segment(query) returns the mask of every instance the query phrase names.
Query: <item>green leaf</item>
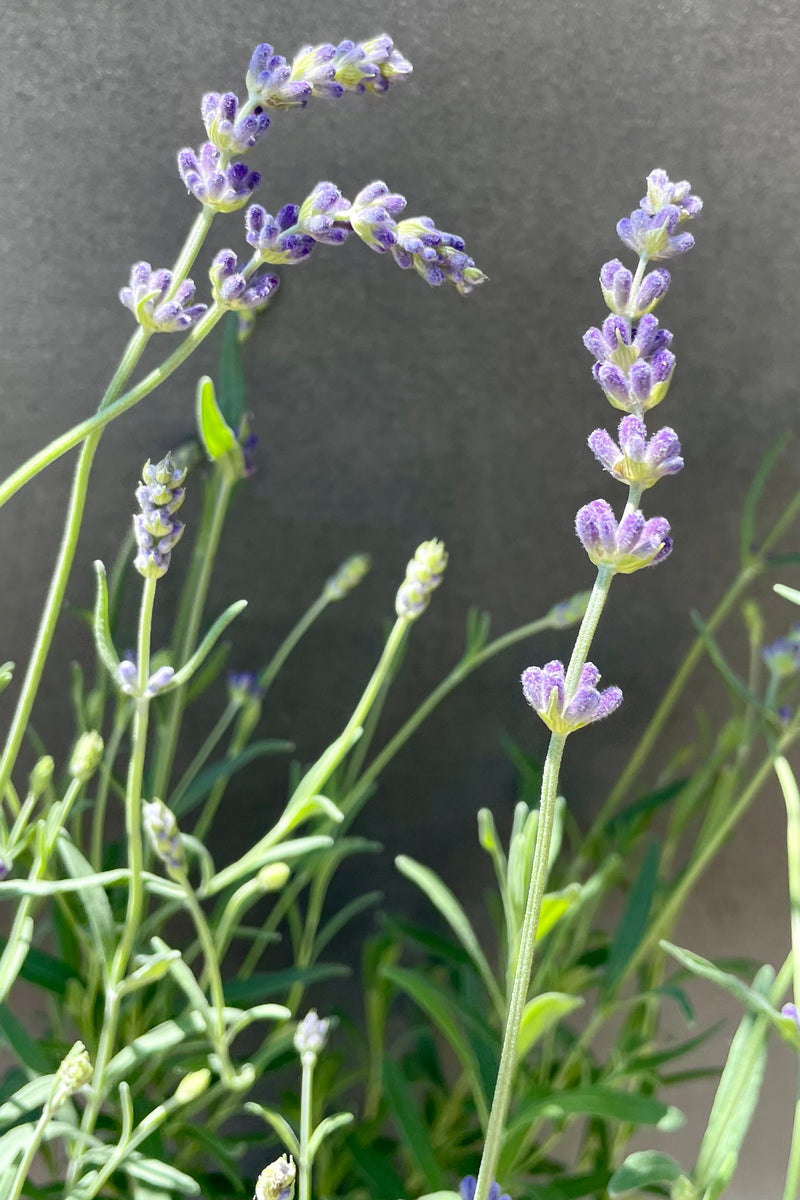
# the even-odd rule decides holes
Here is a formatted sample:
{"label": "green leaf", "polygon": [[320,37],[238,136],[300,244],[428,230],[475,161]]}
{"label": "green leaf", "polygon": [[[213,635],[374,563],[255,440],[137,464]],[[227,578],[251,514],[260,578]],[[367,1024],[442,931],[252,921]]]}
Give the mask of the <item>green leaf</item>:
{"label": "green leaf", "polygon": [[[26,958],[19,971],[19,977],[36,986],[58,995],[64,995],[68,981],[81,978],[76,968],[66,962],[34,947],[30,947]],[[8,940],[0,937],[0,953],[4,952]]]}
{"label": "green leaf", "polygon": [[111,1059],[106,1070],[105,1081],[109,1089],[116,1083],[130,1076],[142,1062],[156,1061],[169,1051],[182,1043],[188,1036],[205,1032],[206,1026],[205,1019],[200,1013],[192,1012],[179,1019],[166,1021],[154,1027],[138,1037]]}
{"label": "green leaf", "polygon": [[300,1144],[298,1139],[288,1122],[281,1114],[256,1102],[248,1102],[244,1105],[246,1111],[261,1118],[272,1128],[290,1154],[299,1160],[301,1153]]}
{"label": "green leaf", "polygon": [[198,434],[209,460],[215,461],[230,453],[237,444],[235,434],[224,418],[217,402],[214,384],[210,377],[204,375],[198,380],[196,398]]}
{"label": "green leaf", "polygon": [[539,1039],[562,1018],[574,1011],[584,1003],[583,997],[557,992],[547,992],[535,997],[526,1004],[522,1015],[517,1046],[517,1055],[519,1059],[524,1058]]}
{"label": "green leaf", "polygon": [[[768,1020],[749,1011],[742,1020],[733,1039],[700,1149],[693,1177],[700,1193],[730,1178],[735,1168],[740,1148],[748,1129],[758,1101],[766,1063]],[[754,981],[753,990],[758,994],[769,987],[774,976],[771,968],[762,968]]]}
{"label": "green leaf", "polygon": [[231,313],[224,319],[219,372],[219,407],[227,424],[235,429],[240,427],[247,408],[246,387],[239,336],[239,321],[236,313]]}
{"label": "green leaf", "polygon": [[537,929],[537,943],[543,939],[553,928],[557,923],[579,900],[581,893],[581,888],[579,884],[573,883],[560,891],[547,894],[543,897]]}
{"label": "green leaf", "polygon": [[36,1078],[25,1084],[10,1097],[5,1103],[0,1106],[0,1128],[17,1123],[28,1114],[41,1109],[49,1097],[55,1078],[55,1074],[48,1074]]}
{"label": "green leaf", "polygon": [[235,618],[247,607],[247,600],[241,600],[229,606],[214,622],[191,657],[174,675],[169,685],[162,689],[162,694],[182,686],[188,682],[210,653],[218,639]]}
{"label": "green leaf", "polygon": [[435,1190],[443,1189],[444,1176],[432,1147],[429,1132],[421,1115],[420,1107],[397,1066],[387,1057],[383,1064],[383,1076],[386,1099],[397,1123],[404,1147],[410,1159],[420,1170],[428,1187]]}
{"label": "green leaf", "polygon": [[636,880],[629,893],[623,913],[612,938],[602,983],[602,989],[606,995],[612,992],[623,975],[630,959],[638,947],[646,930],[653,899],[658,883],[658,872],[660,857],[660,846],[653,841],[647,849]]}
{"label": "green leaf", "polygon": [[20,1022],[11,1012],[5,1004],[0,1004],[0,1036],[6,1043],[23,1066],[29,1069],[32,1074],[50,1074],[53,1065],[42,1050],[39,1042],[31,1037]]}
{"label": "green leaf", "polygon": [[383,898],[383,893],[379,891],[374,891],[355,898],[337,911],[334,915],[319,931],[315,939],[314,948],[314,955],[318,955],[341,930],[353,919],[362,912],[380,902]]}
{"label": "green leaf", "polygon": [[99,656],[114,680],[118,682],[119,657],[114,646],[110,628],[109,615],[109,606],[105,567],[101,560],[95,560],[94,565],[96,580],[96,596],[93,621],[93,629],[95,645]]}
{"label": "green leaf", "polygon": [[284,970],[267,973],[255,974],[247,980],[232,980],[225,983],[225,995],[227,1003],[244,1006],[259,1001],[266,997],[287,992],[294,984],[299,983],[306,987],[313,983],[332,978],[349,976],[349,968],[340,964],[330,964],[320,963],[307,967],[295,967]]}
{"label": "green leaf", "polygon": [[483,1124],[488,1120],[488,1107],[481,1080],[479,1067],[474,1047],[461,1026],[459,1010],[448,995],[416,972],[391,966],[384,966],[381,971],[381,975],[407,994],[433,1021],[443,1034],[461,1063],[469,1080],[476,1107]]}
{"label": "green leaf", "polygon": [[2,957],[0,961],[0,998],[6,998],[21,971],[30,947],[34,933],[34,920],[28,915],[23,921],[13,943],[6,942]]}
{"label": "green leaf", "polygon": [[754,532],[756,511],[759,499],[766,484],[786,446],[789,436],[788,432],[779,436],[771,445],[762,459],[746,495],[743,507],[740,531],[740,557],[742,566],[747,566],[752,558],[754,550]]}
{"label": "green leaf", "polygon": [[187,686],[184,695],[184,706],[187,707],[207,691],[219,676],[224,668],[230,654],[232,642],[222,642],[217,645],[201,667],[197,671]]}
{"label": "green leaf", "polygon": [[116,945],[116,928],[109,900],[101,885],[89,883],[89,879],[97,878],[93,868],[74,844],[65,837],[59,837],[57,846],[60,856],[70,876],[83,883],[79,893],[81,901],[87,916],[100,961],[110,968]]}
{"label": "green leaf", "polygon": [[394,860],[399,871],[419,887],[448,923],[477,968],[492,1000],[499,1012],[504,1013],[504,998],[480,945],[467,915],[452,892],[433,871],[404,854]]}
{"label": "green leaf", "polygon": [[272,754],[291,753],[295,748],[293,742],[277,739],[266,739],[251,744],[238,754],[212,764],[199,772],[190,785],[181,793],[171,800],[170,806],[176,817],[183,816],[195,807],[219,780],[229,778],[253,761]]}
{"label": "green leaf", "polygon": [[765,1017],[785,1041],[796,1049],[800,1048],[800,1032],[794,1019],[778,1012],[764,995],[754,986],[750,987],[735,976],[723,971],[713,963],[699,955],[662,940],[659,945],[684,967],[693,974],[717,985],[734,997],[741,1004],[752,1013]]}
{"label": "green leaf", "polygon": [[[773,584],[773,590],[783,598],[796,605],[800,605],[800,590],[795,589],[781,583]],[[5,664],[7,666],[14,664]]]}
{"label": "green leaf", "polygon": [[200,1194],[200,1187],[196,1180],[169,1164],[156,1159],[141,1157],[135,1154],[129,1154],[120,1165],[120,1170],[149,1186],[168,1189],[190,1195]]}
{"label": "green leaf", "polygon": [[579,1176],[557,1177],[557,1182],[544,1185],[532,1185],[526,1189],[526,1200],[578,1200],[583,1197],[593,1197],[602,1191],[608,1183],[609,1177],[609,1170],[601,1169]]}
{"label": "green leaf", "polygon": [[362,1144],[354,1134],[346,1140],[346,1146],[352,1157],[357,1171],[367,1183],[370,1195],[396,1198],[405,1195],[404,1182],[394,1170],[388,1157],[373,1144]]}
{"label": "green leaf", "polygon": [[682,1177],[685,1173],[678,1163],[669,1155],[654,1151],[640,1151],[629,1155],[618,1170],[613,1174],[608,1186],[609,1197],[616,1197],[630,1191],[647,1187],[652,1184],[671,1183]]}
{"label": "green leaf", "polygon": [[602,1085],[589,1085],[555,1093],[548,1089],[531,1090],[529,1100],[521,1106],[517,1116],[508,1126],[504,1140],[510,1142],[529,1129],[533,1119],[557,1119],[570,1115],[593,1117],[639,1125],[654,1126],[664,1131],[671,1131],[680,1127],[686,1121],[679,1110],[651,1097],[639,1095]]}
{"label": "green leaf", "polygon": [[309,1157],[312,1162],[323,1141],[337,1130],[351,1124],[355,1118],[352,1113],[344,1112],[324,1118],[313,1132],[308,1144],[308,1151]]}

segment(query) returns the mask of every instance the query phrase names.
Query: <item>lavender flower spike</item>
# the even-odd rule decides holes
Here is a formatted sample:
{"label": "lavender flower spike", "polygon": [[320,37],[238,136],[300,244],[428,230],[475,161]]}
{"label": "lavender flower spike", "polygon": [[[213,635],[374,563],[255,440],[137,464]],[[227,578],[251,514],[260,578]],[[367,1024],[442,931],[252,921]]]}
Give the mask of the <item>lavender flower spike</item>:
{"label": "lavender flower spike", "polygon": [[237,96],[233,93],[221,94],[212,92],[203,96],[201,103],[201,112],[209,140],[223,153],[229,155],[237,155],[242,154],[252,147],[269,126],[270,120],[260,107],[243,117],[239,117],[239,104]]}
{"label": "lavender flower spike", "polygon": [[600,283],[604,299],[611,312],[632,321],[636,321],[653,310],[667,292],[671,280],[670,273],[665,269],[656,269],[648,273],[641,282],[635,295],[631,295],[633,275],[617,258],[604,264],[600,274]]}
{"label": "lavender flower spike", "polygon": [[181,332],[189,328],[206,310],[206,305],[201,303],[187,306],[194,295],[195,287],[191,279],[186,279],[179,285],[171,299],[166,299],[172,284],[172,273],[166,269],[152,270],[150,263],[141,260],[132,266],[129,286],[122,288],[119,294],[120,302],[131,311],[139,324],[152,332]]}
{"label": "lavender flower spike", "polygon": [[684,466],[679,439],[672,428],[663,427],[648,442],[646,428],[641,418],[635,415],[628,415],[619,423],[619,446],[605,430],[597,429],[589,436],[588,443],[595,456],[605,469],[618,480],[629,485],[635,484],[643,489],[651,488],[662,476],[678,473]]}
{"label": "lavender flower spike", "polygon": [[260,1174],[256,1182],[254,1200],[292,1200],[294,1194],[296,1174],[296,1169],[293,1159],[284,1155],[267,1166]]}
{"label": "lavender flower spike", "polygon": [[566,696],[565,672],[563,664],[555,659],[541,668],[533,666],[526,669],[521,677],[524,697],[554,734],[566,735],[588,724],[602,719],[612,713],[622,701],[622,691],[616,687],[610,687],[600,692],[596,686],[600,678],[600,672],[592,663],[586,663],[582,669],[577,688],[571,698]]}
{"label": "lavender flower spike", "polygon": [[187,189],[199,201],[206,206],[220,212],[231,212],[243,206],[249,199],[260,181],[260,173],[251,170],[243,163],[225,163],[222,150],[212,142],[205,142],[197,153],[190,148],[183,148],[178,155],[178,171]]}
{"label": "lavender flower spike", "polygon": [[186,859],[181,837],[174,814],[160,799],[156,799],[143,805],[143,824],[156,854],[166,867],[169,874],[180,878],[186,875]]}
{"label": "lavender flower spike", "polygon": [[347,93],[384,92],[393,84],[412,72],[412,66],[394,46],[392,39],[384,34],[360,43],[346,40],[335,46],[328,43],[301,48],[290,66],[283,56],[275,54],[271,45],[265,43],[257,46],[252,56],[247,76],[247,84],[250,95],[266,107],[283,109],[305,107],[311,97],[337,99]]}
{"label": "lavender flower spike", "polygon": [[465,253],[463,238],[438,230],[430,217],[419,217],[402,220],[396,227],[396,242],[390,249],[398,265],[404,269],[414,268],[431,286],[438,286],[447,281],[453,282],[461,294],[468,294],[487,278],[475,265],[474,261]]}
{"label": "lavender flower spike", "polygon": [[174,515],[184,501],[185,491],[183,485],[187,470],[177,468],[173,456],[169,454],[155,466],[148,461],[142,470],[143,481],[136,491],[136,497],[142,511],[133,518],[138,553],[134,561],[135,568],[146,578],[159,578],[165,574],[170,564],[171,552],[183,533],[184,526]]}
{"label": "lavender flower spike", "polygon": [[598,566],[610,567],[617,573],[629,574],[662,561],[671,553],[672,541],[668,536],[670,526],[664,517],[656,517],[646,521],[640,510],[627,513],[618,524],[611,507],[605,500],[598,499],[580,509],[576,516],[576,532],[592,562]]}
{"label": "lavender flower spike", "polygon": [[314,1063],[326,1044],[329,1030],[330,1021],[319,1017],[316,1011],[312,1009],[306,1015],[297,1025],[294,1037],[294,1047],[304,1064],[309,1059]]}
{"label": "lavender flower spike", "polygon": [[702,210],[703,204],[700,198],[691,194],[691,184],[687,181],[673,183],[663,169],[654,169],[647,177],[647,194],[640,202],[640,209],[651,215],[655,215],[667,206],[673,206],[679,209],[681,221],[694,218]]}
{"label": "lavender flower spike", "polygon": [[417,549],[414,557],[408,564],[404,581],[398,591],[396,599],[396,610],[398,617],[411,621],[420,616],[428,606],[432,592],[441,584],[448,561],[448,556],[443,543],[436,538],[421,544]]}
{"label": "lavender flower spike", "polygon": [[619,221],[617,225],[617,233],[625,245],[647,260],[661,260],[670,258],[689,251],[694,245],[694,237],[688,233],[675,233],[681,220],[681,209],[676,205],[668,205],[652,215],[640,208],[633,211],[630,216]]}
{"label": "lavender flower spike", "polygon": [[327,579],[323,589],[323,594],[327,600],[332,602],[341,600],[359,585],[371,568],[371,561],[368,554],[356,554],[344,561],[334,573]]}
{"label": "lavender flower spike", "polygon": [[259,309],[268,302],[280,283],[277,277],[269,274],[264,274],[254,277],[249,284],[244,273],[239,271],[237,256],[233,250],[223,249],[215,257],[209,272],[214,298],[220,305],[233,310]]}
{"label": "lavender flower spike", "polygon": [[394,246],[397,240],[397,227],[395,219],[405,207],[406,201],[402,195],[390,192],[388,187],[383,181],[375,181],[364,188],[357,194],[349,211],[346,215],[353,230],[363,242],[377,252],[382,253]]}
{"label": "lavender flower spike", "polygon": [[[477,1177],[470,1175],[463,1178],[459,1184],[459,1193],[462,1200],[474,1200],[477,1184]],[[495,1180],[489,1186],[488,1200],[511,1200],[511,1198],[507,1193],[501,1194],[501,1189],[499,1184]]]}
{"label": "lavender flower spike", "polygon": [[263,262],[271,264],[288,265],[304,260],[316,246],[315,240],[310,234],[299,231],[297,223],[300,207],[293,204],[286,204],[274,218],[259,205],[252,205],[248,208],[245,219],[247,241],[256,251]]}
{"label": "lavender flower spike", "polygon": [[312,237],[314,241],[329,244],[342,244],[349,235],[350,227],[341,224],[341,220],[350,209],[350,201],[344,198],[338,188],[332,182],[319,182],[300,207],[297,217],[297,228],[301,233]]}

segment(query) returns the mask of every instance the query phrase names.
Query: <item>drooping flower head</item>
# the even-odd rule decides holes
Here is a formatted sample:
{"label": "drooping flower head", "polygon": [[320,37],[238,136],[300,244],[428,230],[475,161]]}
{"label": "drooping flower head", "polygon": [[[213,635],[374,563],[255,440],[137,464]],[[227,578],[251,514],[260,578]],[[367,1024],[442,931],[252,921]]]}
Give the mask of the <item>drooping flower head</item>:
{"label": "drooping flower head", "polygon": [[576,515],[576,532],[590,559],[597,566],[611,567],[617,573],[628,574],[663,561],[672,551],[672,540],[668,537],[670,526],[664,517],[657,517],[646,520],[640,510],[626,513],[618,523],[611,506],[604,500],[598,499],[582,507]]}
{"label": "drooping flower head", "polygon": [[553,660],[542,668],[531,666],[522,673],[523,693],[527,701],[553,733],[565,735],[611,714],[622,702],[622,691],[616,687],[609,687],[601,692],[596,688],[601,674],[593,664],[587,663],[583,666],[578,683],[573,695],[567,697],[564,666],[559,660]]}
{"label": "drooping flower head", "polygon": [[391,248],[391,252],[399,266],[404,269],[414,268],[429,285],[438,286],[447,281],[453,282],[461,294],[467,294],[487,279],[466,253],[464,240],[458,236],[443,232],[437,228],[431,218],[424,216],[402,220],[397,224],[395,232],[396,240]]}
{"label": "drooping flower head", "polygon": [[149,262],[139,261],[132,266],[129,285],[121,289],[119,296],[121,303],[131,311],[139,324],[152,332],[181,332],[191,327],[207,309],[204,303],[189,305],[194,295],[195,286],[191,279],[183,280],[171,297],[167,299],[172,286],[173,277],[172,272],[166,269],[153,270]]}

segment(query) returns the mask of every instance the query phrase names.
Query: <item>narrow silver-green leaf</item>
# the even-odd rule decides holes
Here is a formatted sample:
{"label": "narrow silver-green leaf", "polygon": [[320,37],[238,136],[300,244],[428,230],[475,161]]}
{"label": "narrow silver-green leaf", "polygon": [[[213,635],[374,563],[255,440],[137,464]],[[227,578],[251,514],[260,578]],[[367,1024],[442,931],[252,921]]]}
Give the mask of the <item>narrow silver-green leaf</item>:
{"label": "narrow silver-green leaf", "polygon": [[685,1175],[683,1168],[669,1155],[654,1151],[639,1151],[628,1156],[609,1181],[608,1190],[610,1198],[621,1196],[631,1191],[642,1189],[654,1184],[665,1184],[673,1182]]}
{"label": "narrow silver-green leaf", "polygon": [[539,1039],[560,1020],[583,1005],[584,1001],[583,997],[557,992],[547,992],[539,995],[528,1002],[523,1011],[517,1045],[517,1056],[520,1060],[525,1057]]}
{"label": "narrow silver-green leaf", "polygon": [[299,1160],[300,1154],[300,1147],[299,1140],[286,1119],[279,1113],[256,1102],[246,1102],[245,1107],[246,1111],[261,1118],[272,1128],[291,1155]]}
{"label": "narrow silver-green leaf", "polygon": [[352,1113],[343,1112],[324,1118],[316,1128],[309,1140],[308,1149],[309,1159],[313,1160],[322,1142],[337,1130],[351,1124],[355,1118]]}

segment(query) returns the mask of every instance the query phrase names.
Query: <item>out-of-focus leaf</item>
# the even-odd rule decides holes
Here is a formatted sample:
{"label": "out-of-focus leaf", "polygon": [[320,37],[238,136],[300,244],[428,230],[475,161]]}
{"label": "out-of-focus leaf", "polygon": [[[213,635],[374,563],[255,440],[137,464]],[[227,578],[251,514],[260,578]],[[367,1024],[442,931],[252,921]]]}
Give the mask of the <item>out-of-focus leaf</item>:
{"label": "out-of-focus leaf", "polygon": [[[58,995],[64,995],[68,981],[81,978],[79,972],[68,963],[45,952],[30,946],[24,962],[19,971],[19,977],[43,989]],[[0,937],[0,953],[4,952],[8,940]]]}
{"label": "out-of-focus leaf", "polygon": [[239,1006],[246,1006],[260,1001],[267,997],[287,992],[293,984],[300,983],[305,987],[322,980],[350,975],[349,967],[339,964],[318,963],[308,967],[295,967],[275,972],[255,974],[246,980],[232,980],[225,983],[225,996],[228,1003]]}
{"label": "out-of-focus leaf", "polygon": [[636,880],[629,893],[622,916],[616,928],[610,946],[602,983],[602,989],[606,995],[612,992],[622,976],[631,957],[637,949],[646,930],[653,898],[658,882],[658,870],[660,858],[660,846],[653,841],[647,849]]}
{"label": "out-of-focus leaf", "polygon": [[95,875],[94,869],[73,843],[64,837],[59,837],[57,846],[60,856],[70,876],[83,881],[79,896],[87,916],[100,961],[110,967],[116,944],[116,933],[114,919],[108,898],[103,888],[99,884],[89,882]]}
{"label": "out-of-focus leaf", "polygon": [[520,1059],[524,1058],[539,1039],[560,1020],[584,1004],[583,997],[557,992],[549,992],[540,994],[528,1002],[523,1010],[517,1046],[517,1054]]}
{"label": "out-of-focus leaf", "polygon": [[247,1102],[245,1106],[246,1111],[261,1118],[272,1128],[290,1154],[299,1159],[301,1153],[298,1138],[286,1119],[279,1113],[274,1110],[267,1108],[256,1102]]}
{"label": "out-of-focus leaf", "polygon": [[235,429],[239,429],[246,410],[246,387],[239,336],[239,322],[237,313],[231,313],[224,319],[219,372],[219,407],[228,425]]}
{"label": "out-of-focus leaf", "polygon": [[543,897],[537,929],[537,942],[541,941],[553,928],[557,923],[580,899],[581,889],[580,884],[574,883],[557,892],[548,893]]}
{"label": "out-of-focus leaf", "polygon": [[608,1189],[609,1197],[617,1197],[637,1189],[642,1189],[653,1184],[665,1184],[673,1182],[685,1175],[683,1168],[669,1155],[654,1151],[639,1151],[628,1156],[622,1165],[614,1174],[609,1182]]}
{"label": "out-of-focus leaf", "polygon": [[387,1056],[383,1065],[383,1076],[386,1099],[397,1123],[404,1147],[409,1157],[420,1170],[428,1186],[436,1191],[444,1186],[444,1176],[432,1147],[429,1132],[421,1115],[419,1106],[397,1066]]}
{"label": "out-of-focus leaf", "polygon": [[789,438],[788,431],[776,438],[762,458],[752,482],[747,492],[743,506],[740,530],[740,555],[742,567],[750,562],[754,549],[754,532],[756,511],[761,494],[780,457],[783,453]]}
{"label": "out-of-focus leaf", "polygon": [[253,743],[235,756],[218,761],[201,770],[185,790],[171,802],[171,808],[177,817],[187,814],[197,805],[218,781],[229,778],[251,762],[265,756],[276,754],[293,752],[294,744],[288,741],[276,739],[268,739]]}

